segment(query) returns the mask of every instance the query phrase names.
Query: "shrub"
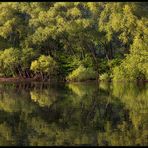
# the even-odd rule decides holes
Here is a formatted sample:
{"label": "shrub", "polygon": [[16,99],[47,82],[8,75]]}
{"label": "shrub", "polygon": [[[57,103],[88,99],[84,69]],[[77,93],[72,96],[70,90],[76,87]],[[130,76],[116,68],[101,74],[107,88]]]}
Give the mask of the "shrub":
{"label": "shrub", "polygon": [[36,72],[40,72],[42,75],[43,77],[43,73],[44,74],[48,76],[50,76],[54,74],[55,74],[55,73],[57,69],[57,64],[54,60],[49,54],[49,56],[41,55],[38,59],[38,60],[33,61],[31,64],[31,65],[30,69],[36,73]]}
{"label": "shrub", "polygon": [[80,65],[77,69],[73,70],[67,77],[66,80],[71,81],[83,81],[92,79],[96,79],[97,74],[96,71],[95,71],[91,68],[86,68],[82,65]]}
{"label": "shrub", "polygon": [[116,66],[118,67],[113,68],[113,81],[124,81],[125,76],[124,69],[121,68],[121,66]]}
{"label": "shrub", "polygon": [[121,61],[121,59],[117,58],[113,59],[108,61],[108,65],[110,68],[111,69],[112,69],[117,66],[120,65]]}
{"label": "shrub", "polygon": [[93,59],[90,57],[92,56],[86,55],[84,59],[81,60],[81,64],[85,66],[83,67],[87,67],[85,68],[89,67],[93,67],[94,66]]}
{"label": "shrub", "polygon": [[109,74],[105,73],[103,75],[102,73],[99,77],[99,80],[102,81],[109,81],[110,79],[110,78]]}
{"label": "shrub", "polygon": [[0,52],[0,65],[1,73],[6,75],[9,76],[15,76],[16,74],[16,69],[18,66],[20,62],[20,51],[18,49],[14,48],[8,48],[10,49],[5,49],[5,50]]}
{"label": "shrub", "polygon": [[117,81],[122,80],[126,81],[130,81],[145,80],[145,79],[148,80],[148,53],[147,48],[148,44],[146,36],[144,39],[143,37],[143,39],[138,36],[135,36],[134,40],[132,46],[131,44],[130,54],[126,55],[126,57],[122,62],[120,66],[114,68],[113,71],[113,80]]}
{"label": "shrub", "polygon": [[124,59],[120,66],[118,66],[114,68],[113,69],[113,81],[136,81],[138,79],[148,79],[148,76],[147,72],[148,66],[146,62],[146,57],[143,56],[142,58],[138,55],[128,55],[125,60]]}
{"label": "shrub", "polygon": [[100,74],[107,73],[108,72],[110,68],[108,64],[108,61],[105,59],[100,59],[99,62],[99,67],[98,71]]}

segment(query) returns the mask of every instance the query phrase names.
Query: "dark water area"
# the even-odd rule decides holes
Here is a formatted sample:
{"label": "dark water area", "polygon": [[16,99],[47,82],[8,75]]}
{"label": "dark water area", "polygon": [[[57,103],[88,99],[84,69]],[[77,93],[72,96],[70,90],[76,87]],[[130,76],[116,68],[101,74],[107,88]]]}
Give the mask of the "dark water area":
{"label": "dark water area", "polygon": [[135,145],[144,146],[148,145],[148,83],[143,84],[123,83],[107,83],[103,82],[99,83],[93,81],[93,82],[61,84],[35,83],[36,82],[28,83],[0,83],[0,146],[76,146],[117,146],[128,146]]}

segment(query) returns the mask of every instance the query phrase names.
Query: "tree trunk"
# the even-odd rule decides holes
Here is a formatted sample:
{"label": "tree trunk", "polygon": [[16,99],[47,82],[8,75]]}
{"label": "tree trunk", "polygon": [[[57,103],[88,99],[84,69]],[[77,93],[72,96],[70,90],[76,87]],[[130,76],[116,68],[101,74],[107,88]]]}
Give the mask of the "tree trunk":
{"label": "tree trunk", "polygon": [[19,68],[17,68],[19,73],[19,75],[22,79],[23,76]]}
{"label": "tree trunk", "polygon": [[43,72],[40,72],[42,80],[44,80],[44,76]]}
{"label": "tree trunk", "polygon": [[28,72],[28,70],[25,70],[27,77],[28,78],[30,78],[30,76]]}

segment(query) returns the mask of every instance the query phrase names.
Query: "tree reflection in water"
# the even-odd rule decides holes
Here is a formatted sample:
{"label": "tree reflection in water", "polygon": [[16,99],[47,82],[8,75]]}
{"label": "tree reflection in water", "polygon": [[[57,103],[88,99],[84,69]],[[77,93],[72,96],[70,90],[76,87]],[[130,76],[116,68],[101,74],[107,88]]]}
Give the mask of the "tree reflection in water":
{"label": "tree reflection in water", "polygon": [[114,84],[108,83],[86,82],[88,83],[81,83],[59,84],[50,85],[45,83],[33,83],[25,84],[27,83],[15,84],[0,84],[0,145],[18,145],[23,146],[30,145],[34,146],[47,145],[108,145],[116,145],[122,146],[131,145],[148,145],[148,85],[140,86],[131,83],[129,84],[118,83]]}

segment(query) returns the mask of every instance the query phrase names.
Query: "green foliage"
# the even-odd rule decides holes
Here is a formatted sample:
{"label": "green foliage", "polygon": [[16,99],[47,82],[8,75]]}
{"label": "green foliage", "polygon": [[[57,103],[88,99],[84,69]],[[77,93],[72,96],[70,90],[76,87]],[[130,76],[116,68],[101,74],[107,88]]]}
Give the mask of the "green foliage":
{"label": "green foliage", "polygon": [[36,72],[40,72],[47,75],[48,76],[49,74],[49,76],[54,74],[56,73],[57,65],[56,63],[51,56],[49,56],[41,55],[38,59],[38,60],[33,61],[31,64],[31,65],[30,69],[36,73]]}
{"label": "green foliage", "polygon": [[[117,77],[132,80],[143,78],[141,79],[147,79],[148,75],[147,68],[147,46],[148,41],[147,39],[148,31],[147,26],[148,22],[147,15],[148,10],[146,3],[130,3],[124,2],[120,3],[86,2],[88,3],[78,2],[66,2],[62,3],[58,2],[32,3],[24,2],[18,3],[8,3],[0,3],[1,14],[0,15],[0,69],[1,67],[0,76],[9,77],[18,76],[27,78],[36,77],[35,73],[42,73],[42,75],[48,78],[50,73],[54,73],[51,67],[55,66],[48,64],[51,62],[44,58],[39,58],[43,55],[47,56],[51,55],[54,61],[56,61],[58,66],[57,71],[59,77],[63,80],[73,71],[77,69],[81,65],[89,69],[95,69],[100,74],[108,73],[118,81]],[[121,70],[126,72],[120,76],[112,71],[120,71],[114,67],[121,65]],[[12,50],[8,53],[7,49]],[[29,70],[31,66],[33,70]]]}
{"label": "green foliage", "polygon": [[109,71],[109,67],[108,62],[106,59],[100,59],[99,62],[99,71],[98,69],[99,73],[100,74],[107,73]]}
{"label": "green foliage", "polygon": [[80,57],[76,55],[67,57],[68,56],[62,55],[64,56],[60,56],[59,55],[60,59],[58,62],[59,67],[58,72],[59,74],[65,76],[65,77],[69,75],[69,73],[70,73],[74,70],[78,68],[80,65],[84,65],[84,67],[88,68],[92,68],[94,66],[92,60],[93,59],[89,56],[87,56],[83,59],[80,59]]}
{"label": "green foliage", "polygon": [[109,74],[105,73],[103,75],[102,73],[99,77],[99,80],[102,81],[109,81],[110,79],[110,78]]}
{"label": "green foliage", "polygon": [[81,64],[85,66],[84,67],[88,68],[87,67],[91,68],[89,67],[94,67],[94,65],[92,57],[90,55],[86,55],[84,59],[81,60]]}
{"label": "green foliage", "polygon": [[145,80],[147,80],[148,78],[148,55],[147,48],[148,44],[147,40],[146,35],[144,35],[144,39],[142,39],[137,36],[134,38],[134,42],[132,46],[131,47],[131,54],[126,55],[126,58],[124,59],[119,67],[115,67],[114,71],[113,69],[113,74],[114,80],[118,80],[118,79],[122,81],[123,80],[127,80],[134,81],[138,79]]}
{"label": "green foliage", "polygon": [[113,70],[113,81],[125,81],[125,73],[124,72],[126,71],[122,71],[125,69],[122,69],[121,65],[120,67],[115,67]]}
{"label": "green foliage", "polygon": [[87,80],[96,79],[96,75],[97,73],[91,68],[85,68],[84,66],[80,65],[80,66],[67,76],[67,80],[70,81],[82,81]]}
{"label": "green foliage", "polygon": [[112,69],[117,66],[121,64],[122,59],[117,57],[118,58],[113,59],[108,61],[108,65],[110,69]]}
{"label": "green foliage", "polygon": [[30,68],[31,61],[34,59],[37,54],[36,52],[35,54],[35,50],[34,52],[32,48],[24,48],[22,49],[21,58],[21,63],[22,69]]}
{"label": "green foliage", "polygon": [[20,53],[18,49],[10,48],[8,49],[3,50],[5,51],[1,51],[0,56],[0,65],[2,73],[7,74],[5,75],[15,76],[16,73],[15,72],[14,74],[15,70],[19,64],[20,60],[19,55],[20,57]]}

